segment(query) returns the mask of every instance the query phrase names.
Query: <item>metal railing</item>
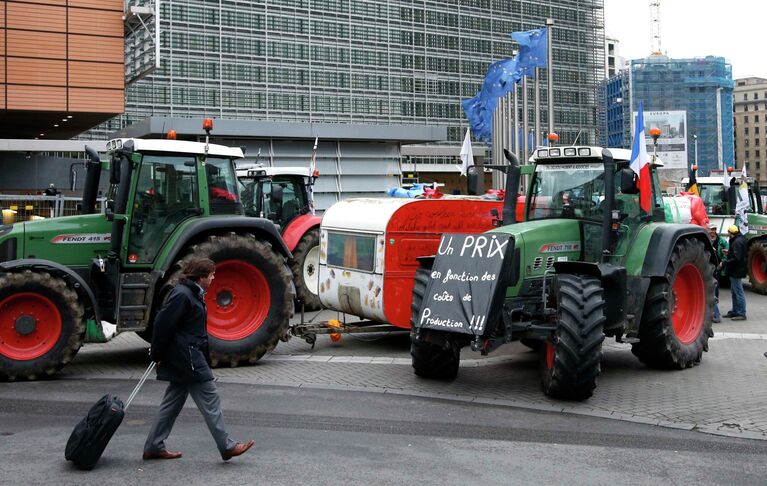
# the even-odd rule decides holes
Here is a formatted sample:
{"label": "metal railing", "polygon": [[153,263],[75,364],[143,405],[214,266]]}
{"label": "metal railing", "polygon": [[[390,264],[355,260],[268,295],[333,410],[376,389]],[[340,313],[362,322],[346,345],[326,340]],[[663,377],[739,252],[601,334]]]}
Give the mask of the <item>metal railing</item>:
{"label": "metal railing", "polygon": [[[73,197],[60,195],[56,196],[28,195],[0,195],[0,208],[2,212],[2,224],[7,224],[38,219],[59,217],[79,214],[82,200],[80,197]],[[106,197],[97,198],[96,205],[97,210],[104,213]]]}

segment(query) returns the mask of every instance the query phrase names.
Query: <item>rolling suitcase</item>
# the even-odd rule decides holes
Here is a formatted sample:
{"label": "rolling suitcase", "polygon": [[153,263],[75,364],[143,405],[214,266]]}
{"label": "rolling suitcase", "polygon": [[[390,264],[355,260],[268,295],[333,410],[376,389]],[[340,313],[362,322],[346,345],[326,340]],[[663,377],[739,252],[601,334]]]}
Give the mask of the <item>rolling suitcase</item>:
{"label": "rolling suitcase", "polygon": [[96,464],[123,419],[126,410],[155,366],[155,362],[151,362],[138,383],[124,404],[117,396],[106,394],[91,407],[86,416],[75,427],[67,443],[65,450],[65,460],[72,461],[79,469],[91,470]]}

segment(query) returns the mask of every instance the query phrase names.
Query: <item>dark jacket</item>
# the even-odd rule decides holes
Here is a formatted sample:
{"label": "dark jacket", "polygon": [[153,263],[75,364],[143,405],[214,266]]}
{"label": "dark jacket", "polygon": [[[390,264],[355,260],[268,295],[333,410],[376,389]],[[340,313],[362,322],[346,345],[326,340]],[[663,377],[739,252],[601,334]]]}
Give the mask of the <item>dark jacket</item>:
{"label": "dark jacket", "polygon": [[150,354],[151,359],[159,363],[157,367],[157,379],[166,381],[186,383],[202,382],[212,380],[213,376],[210,366],[207,331],[206,327],[207,315],[202,290],[197,284],[189,280],[181,280],[167,297],[155,319]]}
{"label": "dark jacket", "polygon": [[729,244],[729,248],[726,265],[726,274],[731,277],[736,278],[745,278],[747,275],[747,243],[745,237],[739,233],[736,235],[730,237]]}

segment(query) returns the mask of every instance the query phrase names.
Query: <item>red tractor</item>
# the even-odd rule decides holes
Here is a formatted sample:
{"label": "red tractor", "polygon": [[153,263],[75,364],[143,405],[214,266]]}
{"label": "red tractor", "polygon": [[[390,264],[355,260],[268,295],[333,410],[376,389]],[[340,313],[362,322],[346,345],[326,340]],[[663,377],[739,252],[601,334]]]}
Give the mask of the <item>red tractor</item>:
{"label": "red tractor", "polygon": [[316,171],[301,167],[268,167],[257,165],[237,169],[237,176],[243,187],[241,192],[245,215],[270,219],[278,226],[286,245],[293,255],[290,265],[296,289],[297,299],[307,311],[321,308],[318,292],[319,232],[321,217],[313,214],[311,206],[311,189],[317,176]]}

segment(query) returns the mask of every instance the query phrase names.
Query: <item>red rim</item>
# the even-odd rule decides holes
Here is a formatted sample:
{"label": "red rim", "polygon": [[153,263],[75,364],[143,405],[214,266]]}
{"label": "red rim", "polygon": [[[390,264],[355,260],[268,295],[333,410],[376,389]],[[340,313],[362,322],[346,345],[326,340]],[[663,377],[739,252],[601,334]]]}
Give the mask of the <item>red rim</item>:
{"label": "red rim", "polygon": [[553,342],[545,341],[546,362],[548,369],[553,369],[555,351],[554,350],[554,346]]}
{"label": "red rim", "polygon": [[678,339],[684,344],[690,344],[698,338],[702,329],[705,309],[705,291],[703,278],[698,268],[690,263],[686,263],[679,271],[673,285],[674,307],[672,315],[672,322],[674,331]]}
{"label": "red rim", "polygon": [[265,321],[270,307],[271,293],[266,279],[261,271],[256,267],[246,262],[237,260],[228,260],[216,264],[215,277],[206,295],[206,303],[208,311],[207,323],[209,334],[214,337],[223,340],[235,341],[248,337],[259,329]]}
{"label": "red rim", "polygon": [[0,354],[10,359],[25,361],[36,359],[50,351],[54,346],[61,335],[62,329],[62,319],[59,310],[51,300],[40,294],[27,292],[13,295],[4,299],[0,304]]}
{"label": "red rim", "polygon": [[753,254],[751,261],[751,269],[753,278],[756,280],[756,283],[763,284],[767,281],[767,273],[765,270],[765,266],[766,260],[764,254],[758,251]]}

